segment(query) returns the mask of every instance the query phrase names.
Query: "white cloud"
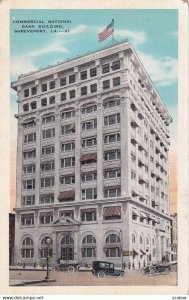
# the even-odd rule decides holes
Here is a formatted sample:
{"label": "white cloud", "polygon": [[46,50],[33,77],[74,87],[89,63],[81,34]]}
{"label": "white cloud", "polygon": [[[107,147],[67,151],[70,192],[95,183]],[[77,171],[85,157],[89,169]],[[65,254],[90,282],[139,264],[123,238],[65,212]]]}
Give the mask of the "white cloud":
{"label": "white cloud", "polygon": [[171,31],[173,32],[169,32],[168,35],[173,37],[178,38],[178,31]]}
{"label": "white cloud", "polygon": [[141,31],[134,31],[122,29],[115,29],[115,39],[117,35],[118,36],[122,38],[127,38],[132,40],[135,45],[141,44],[146,42],[147,41],[147,37],[145,32]]}
{"label": "white cloud", "polygon": [[43,48],[39,49],[37,49],[28,53],[27,55],[30,57],[37,57],[42,55],[47,54],[54,52],[67,53],[69,53],[69,50],[63,46],[62,41],[58,40],[56,40],[52,42],[48,45]]}
{"label": "white cloud", "polygon": [[146,54],[140,51],[138,51],[138,55],[146,69],[153,81],[159,86],[168,86],[175,83],[177,80],[178,73],[177,66],[177,61],[175,58],[169,57],[156,58],[151,55]]}
{"label": "white cloud", "polygon": [[83,24],[81,24],[77,26],[72,29],[70,29],[70,32],[58,32],[55,34],[59,36],[62,35],[67,35],[65,36],[75,35],[85,32],[90,28],[92,28]]}
{"label": "white cloud", "polygon": [[17,77],[21,74],[24,74],[29,72],[32,71],[36,70],[38,68],[32,61],[28,56],[26,56],[19,55],[11,57],[11,75],[15,77]]}

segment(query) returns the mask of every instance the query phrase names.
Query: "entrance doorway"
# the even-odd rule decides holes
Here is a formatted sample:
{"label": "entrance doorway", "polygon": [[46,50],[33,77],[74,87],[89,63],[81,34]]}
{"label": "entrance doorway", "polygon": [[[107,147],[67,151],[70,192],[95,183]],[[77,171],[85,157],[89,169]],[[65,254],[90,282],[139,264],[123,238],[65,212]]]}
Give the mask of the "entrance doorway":
{"label": "entrance doorway", "polygon": [[64,237],[63,236],[61,243],[61,259],[66,261],[73,260],[74,260],[74,241],[72,237],[68,235]]}

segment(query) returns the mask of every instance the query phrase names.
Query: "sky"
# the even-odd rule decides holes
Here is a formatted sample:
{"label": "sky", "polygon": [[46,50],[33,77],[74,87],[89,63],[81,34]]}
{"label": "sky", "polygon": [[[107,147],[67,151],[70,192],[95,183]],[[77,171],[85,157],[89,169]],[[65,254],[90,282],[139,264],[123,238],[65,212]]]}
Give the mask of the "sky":
{"label": "sky", "polygon": [[[15,81],[20,74],[24,74],[37,69],[46,67],[86,53],[106,46],[111,42],[111,37],[102,42],[98,42],[98,35],[114,18],[114,38],[119,42],[126,39],[132,44],[144,66],[151,78],[157,91],[168,109],[173,119],[173,122],[170,127],[171,138],[170,159],[170,190],[171,212],[176,212],[176,195],[177,191],[176,176],[177,171],[176,168],[177,155],[176,151],[177,137],[177,122],[178,84],[177,80],[178,46],[178,14],[177,10],[169,9],[155,9],[147,10],[143,9],[131,10],[118,9],[102,10],[68,10],[70,9],[62,10],[25,10],[11,10],[10,21],[10,50],[11,72],[10,77],[11,81]],[[11,90],[11,142],[12,146],[11,159],[12,168],[11,177],[11,210],[14,205],[15,199],[15,180],[16,138],[17,134],[16,127],[17,122],[13,115],[17,112],[17,96],[15,91]],[[35,28],[22,28],[22,25],[31,25],[33,24],[17,23],[23,20],[31,20],[42,21],[45,23],[35,23]],[[20,30],[45,30],[41,33],[33,32],[24,33],[18,32]],[[61,25],[61,28],[39,28],[41,25],[46,26]],[[60,20],[67,20],[67,23],[56,23]]]}

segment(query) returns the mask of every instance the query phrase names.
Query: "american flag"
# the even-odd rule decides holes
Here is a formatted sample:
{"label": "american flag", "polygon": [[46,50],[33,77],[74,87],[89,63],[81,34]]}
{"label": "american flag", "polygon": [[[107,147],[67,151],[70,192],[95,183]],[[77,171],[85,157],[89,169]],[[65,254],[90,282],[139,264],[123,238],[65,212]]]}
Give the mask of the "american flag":
{"label": "american flag", "polygon": [[102,42],[103,41],[111,35],[113,34],[114,30],[114,20],[112,20],[112,21],[102,32],[98,34],[98,38],[99,42]]}

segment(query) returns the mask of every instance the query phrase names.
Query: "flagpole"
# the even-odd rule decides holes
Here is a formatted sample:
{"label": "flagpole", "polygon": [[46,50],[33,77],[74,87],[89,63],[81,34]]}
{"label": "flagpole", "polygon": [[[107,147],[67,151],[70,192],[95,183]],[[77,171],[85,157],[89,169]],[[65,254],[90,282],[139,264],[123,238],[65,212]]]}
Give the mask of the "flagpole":
{"label": "flagpole", "polygon": [[112,38],[112,44],[114,41],[114,19],[112,19],[112,25],[113,29]]}

